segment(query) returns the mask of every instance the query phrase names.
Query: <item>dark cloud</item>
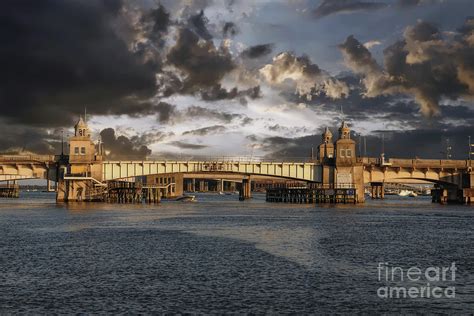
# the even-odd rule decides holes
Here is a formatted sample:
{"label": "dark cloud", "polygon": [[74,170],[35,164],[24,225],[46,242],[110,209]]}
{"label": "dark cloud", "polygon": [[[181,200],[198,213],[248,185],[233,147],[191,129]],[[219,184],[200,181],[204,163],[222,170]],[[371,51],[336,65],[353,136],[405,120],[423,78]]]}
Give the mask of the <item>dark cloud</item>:
{"label": "dark cloud", "polygon": [[[319,95],[308,101],[304,97],[300,97],[293,94],[285,94],[283,95],[289,102],[296,103],[304,102],[317,113],[334,113],[333,117],[326,123],[330,126],[340,124],[338,123],[343,116],[347,119],[354,122],[362,121],[371,122],[375,120],[383,122],[395,129],[429,129],[441,121],[452,122],[453,126],[457,124],[472,124],[474,127],[474,109],[469,101],[445,102],[439,107],[443,117],[426,118],[419,111],[419,106],[413,99],[402,94],[383,94],[368,98],[364,96],[365,90],[365,86],[360,83],[360,77],[352,74],[343,74],[345,75],[337,78],[351,88],[347,98],[334,100],[324,95]],[[443,126],[442,128],[451,128]]]}
{"label": "dark cloud", "polygon": [[[384,147],[386,158],[417,158],[446,159],[446,154],[447,140],[452,148],[451,153],[453,159],[466,159],[468,150],[468,137],[472,131],[472,127],[466,125],[457,127],[443,128],[443,124],[440,125],[412,130],[385,131],[375,132],[369,135],[365,136],[366,150],[367,156],[374,157],[379,157]],[[268,154],[267,158],[310,157],[312,146],[315,150],[321,142],[321,132],[316,134],[293,139],[283,138],[267,138],[262,140],[264,148],[272,150],[272,146],[276,146],[272,153]],[[353,132],[351,137],[357,142],[356,149],[358,155],[364,155],[364,139]],[[331,129],[334,136],[334,142],[337,138],[337,131],[335,127]],[[382,146],[382,132],[384,135],[384,143]],[[357,133],[357,125],[354,128]]]}
{"label": "dark cloud", "polygon": [[158,7],[154,9],[153,9],[148,13],[148,17],[152,20],[153,24],[152,30],[155,34],[159,33],[166,32],[170,23],[170,15],[165,9],[162,5],[158,5]]}
{"label": "dark cloud", "polygon": [[241,122],[241,126],[245,126],[250,124],[255,120],[249,117],[244,117]]}
{"label": "dark cloud", "polygon": [[71,124],[75,115],[82,112],[86,105],[91,114],[102,114],[123,112],[132,113],[142,110],[139,104],[155,93],[155,68],[143,63],[142,59],[128,49],[127,45],[117,33],[115,26],[120,18],[121,1],[71,1],[49,0],[42,1],[26,0],[24,1],[8,1],[3,4],[0,16],[1,21],[0,36],[6,44],[0,51],[0,66],[2,70],[0,77],[0,102],[3,116],[17,122],[47,126]]}
{"label": "dark cloud", "polygon": [[208,101],[213,101],[229,99],[242,98],[248,97],[251,99],[255,99],[261,97],[260,91],[260,87],[258,86],[244,90],[239,90],[235,87],[229,90],[227,90],[218,84],[210,88],[202,91],[201,92],[201,96],[203,100]]}
{"label": "dark cloud", "polygon": [[444,1],[442,0],[398,0],[397,3],[398,6],[402,8],[407,8],[414,7],[427,4],[433,4],[438,3]]}
{"label": "dark cloud", "polygon": [[170,121],[172,115],[176,113],[176,106],[165,102],[159,102],[155,109],[158,114],[158,119],[160,123],[166,123]]}
{"label": "dark cloud", "polygon": [[222,112],[215,110],[198,106],[191,106],[184,111],[182,114],[189,118],[200,118],[198,117],[209,119],[214,119],[219,120],[226,123],[231,123],[235,119],[241,118],[242,115],[234,113]]}
{"label": "dark cloud", "polygon": [[157,120],[161,123],[167,123],[171,120],[173,115],[177,113],[176,106],[165,102],[159,102],[156,104],[147,101],[147,102],[138,103],[131,109],[127,107],[120,104],[111,109],[104,114],[116,115],[125,114],[135,118],[140,117],[152,115],[157,115]]}
{"label": "dark cloud", "polygon": [[131,142],[140,146],[143,145],[148,146],[158,142],[160,142],[170,137],[176,135],[172,132],[165,132],[153,130],[141,134],[130,137]]}
{"label": "dark cloud", "polygon": [[246,49],[241,53],[241,57],[254,59],[255,58],[259,58],[266,55],[270,54],[273,50],[274,44],[270,43],[266,44],[263,44],[252,46]]}
{"label": "dark cloud", "polygon": [[314,16],[318,18],[324,17],[329,15],[341,13],[350,13],[358,11],[369,11],[378,10],[387,7],[388,5],[382,2],[356,1],[358,0],[322,0],[320,4],[314,11]]}
{"label": "dark cloud", "polygon": [[215,134],[224,132],[226,129],[226,127],[222,125],[212,125],[214,126],[210,126],[193,130],[183,132],[182,134],[183,136],[187,135],[200,136],[205,136],[211,134]]}
{"label": "dark cloud", "polygon": [[169,63],[173,65],[184,73],[185,77],[182,90],[185,92],[193,92],[203,88],[216,86],[224,76],[226,74],[235,68],[230,52],[224,47],[216,48],[212,41],[200,41],[199,36],[189,29],[185,28],[180,30],[178,36],[176,44],[171,49],[167,56]]}
{"label": "dark cloud", "polygon": [[292,148],[296,145],[295,143],[295,139],[286,137],[276,136],[270,136],[272,137],[267,137],[262,140],[261,141],[262,149],[266,151],[280,152],[283,151],[287,150],[287,148]]}
{"label": "dark cloud", "polygon": [[181,149],[185,149],[198,150],[209,147],[207,145],[193,144],[180,141],[173,141],[175,142],[171,142],[168,144],[177,147]]}
{"label": "dark cloud", "polygon": [[236,24],[232,22],[226,22],[223,27],[222,31],[223,37],[227,37],[234,36],[239,32],[239,30]]}
{"label": "dark cloud", "polygon": [[0,152],[3,154],[19,154],[24,153],[47,154],[61,154],[61,130],[57,129],[53,130],[48,130],[41,128],[19,125],[9,125],[4,122],[0,125],[0,145]]}
{"label": "dark cloud", "polygon": [[194,15],[189,18],[189,24],[191,29],[198,35],[205,40],[211,40],[212,36],[207,28],[208,19],[206,17],[203,10],[201,10],[198,14]]}
{"label": "dark cloud", "polygon": [[100,132],[101,139],[107,158],[112,160],[117,159],[143,159],[147,156],[151,154],[151,150],[144,144],[140,142],[142,140],[138,138],[131,139],[125,136],[116,136],[114,128],[107,128]]}
{"label": "dark cloud", "polygon": [[420,110],[427,116],[432,116],[439,113],[439,102],[443,99],[473,98],[474,94],[474,47],[472,30],[453,41],[443,39],[441,32],[433,25],[425,22],[419,22],[418,24],[405,30],[404,39],[395,43],[384,50],[384,69],[377,64],[368,50],[351,35],[344,43],[340,45],[347,66],[357,73],[362,75],[365,88],[365,96],[370,97],[386,94],[397,94],[401,93],[412,95],[420,106]]}

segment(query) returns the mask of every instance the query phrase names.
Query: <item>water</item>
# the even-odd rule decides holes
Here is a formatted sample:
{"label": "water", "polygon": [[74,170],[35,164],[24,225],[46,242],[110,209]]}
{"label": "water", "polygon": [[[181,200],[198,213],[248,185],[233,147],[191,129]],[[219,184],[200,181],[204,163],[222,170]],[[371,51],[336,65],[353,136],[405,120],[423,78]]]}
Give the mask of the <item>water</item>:
{"label": "water", "polygon": [[[390,197],[383,201],[369,201],[363,206],[345,205],[324,207],[309,205],[270,204],[264,202],[264,196],[256,196],[251,201],[239,202],[237,196],[198,195],[198,203],[164,202],[159,205],[130,205],[84,204],[56,205],[52,194],[24,192],[21,199],[0,199],[0,313],[22,312],[35,313],[107,312],[112,313],[190,312],[197,313],[349,313],[354,312],[401,313],[430,312],[469,313],[474,310],[474,208],[463,206],[443,206],[430,203],[430,199]],[[377,264],[386,261],[392,266],[410,267],[447,266],[455,262],[458,268],[454,284],[456,291],[456,298],[381,299],[377,295],[377,289],[385,284],[378,280]]]}

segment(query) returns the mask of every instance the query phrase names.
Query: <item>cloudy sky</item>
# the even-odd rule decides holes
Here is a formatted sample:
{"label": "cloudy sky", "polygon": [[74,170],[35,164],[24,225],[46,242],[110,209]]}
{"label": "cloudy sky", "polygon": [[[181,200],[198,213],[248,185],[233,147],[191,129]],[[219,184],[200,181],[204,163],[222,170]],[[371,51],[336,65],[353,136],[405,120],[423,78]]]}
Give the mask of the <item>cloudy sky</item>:
{"label": "cloudy sky", "polygon": [[352,125],[355,139],[366,139],[368,155],[378,155],[382,148],[381,140],[384,133],[386,154],[392,157],[443,157],[447,141],[452,147],[453,157],[461,159],[467,157],[468,135],[474,136],[474,17],[474,1],[470,0],[202,0],[42,0],[6,0],[0,11],[0,34],[4,41],[0,49],[1,74],[0,79],[0,151],[8,152],[58,153],[62,129],[67,135],[80,114],[87,108],[88,121],[96,139],[101,135],[110,156],[157,157],[240,156],[299,157],[309,155],[310,148],[319,144],[321,131],[328,126],[335,132],[342,117]]}

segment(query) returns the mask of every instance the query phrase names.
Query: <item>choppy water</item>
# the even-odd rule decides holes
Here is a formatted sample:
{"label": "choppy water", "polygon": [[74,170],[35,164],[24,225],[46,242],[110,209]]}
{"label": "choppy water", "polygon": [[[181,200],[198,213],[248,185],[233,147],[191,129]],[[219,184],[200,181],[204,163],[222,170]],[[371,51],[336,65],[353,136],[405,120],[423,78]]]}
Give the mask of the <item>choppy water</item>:
{"label": "choppy water", "polygon": [[[301,205],[267,204],[260,195],[247,202],[238,202],[236,196],[199,195],[197,203],[164,202],[159,205],[55,204],[52,195],[23,193],[23,198],[15,200],[0,199],[0,313],[20,312],[39,313],[103,312],[118,313],[182,312],[205,313],[311,313],[392,312],[396,313],[431,312],[470,313],[474,311],[474,208],[463,206],[439,206],[424,198],[390,198],[384,201],[369,201],[363,206],[348,205],[333,207]],[[377,267],[378,262],[387,262],[393,266],[410,267],[447,266],[455,261],[458,268],[455,282],[456,298],[380,299],[375,291],[382,285],[378,280]]]}

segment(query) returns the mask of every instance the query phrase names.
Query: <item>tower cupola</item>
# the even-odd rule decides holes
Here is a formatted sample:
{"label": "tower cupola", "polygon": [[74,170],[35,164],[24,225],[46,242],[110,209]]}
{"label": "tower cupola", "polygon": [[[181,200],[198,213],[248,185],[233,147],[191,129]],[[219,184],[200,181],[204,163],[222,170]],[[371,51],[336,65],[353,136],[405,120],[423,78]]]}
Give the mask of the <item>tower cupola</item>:
{"label": "tower cupola", "polygon": [[341,127],[339,129],[339,139],[350,139],[350,129],[348,125],[345,121],[342,121]]}
{"label": "tower cupola", "polygon": [[75,128],[75,136],[78,137],[90,137],[90,132],[87,124],[83,119],[81,115],[79,118],[79,119],[74,128]]}
{"label": "tower cupola", "polygon": [[327,144],[332,142],[332,138],[333,136],[331,132],[328,127],[326,127],[324,133],[322,135],[322,143],[323,143]]}

